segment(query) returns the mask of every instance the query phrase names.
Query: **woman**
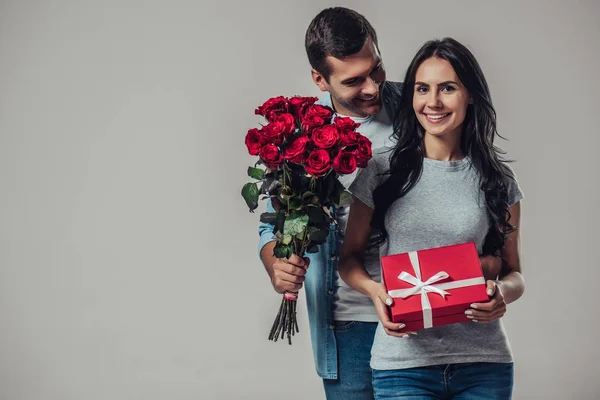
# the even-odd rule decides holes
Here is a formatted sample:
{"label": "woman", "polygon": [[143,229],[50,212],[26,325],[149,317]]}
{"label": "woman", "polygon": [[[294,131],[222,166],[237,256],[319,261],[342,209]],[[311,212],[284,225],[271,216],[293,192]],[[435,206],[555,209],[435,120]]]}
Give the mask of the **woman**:
{"label": "woman", "polygon": [[[394,125],[396,144],[392,149],[376,151],[368,166],[360,171],[350,188],[355,200],[351,207],[339,268],[341,278],[349,285],[372,298],[380,319],[373,346],[371,359],[375,397],[389,399],[511,399],[513,383],[513,356],[501,320],[508,305],[522,296],[525,283],[520,272],[519,241],[520,202],[523,196],[513,172],[500,157],[493,143],[497,134],[495,113],[485,78],[475,58],[465,46],[450,38],[439,41],[428,41],[418,52],[407,70],[403,97]],[[502,257],[502,272],[498,279],[486,281],[490,302],[475,304],[465,311],[472,322],[425,329],[416,333],[403,331],[404,324],[391,323],[385,307],[393,302],[382,284],[371,279],[361,263],[361,254],[370,245],[379,246],[381,256],[461,243],[474,241],[480,255],[497,255]]]}

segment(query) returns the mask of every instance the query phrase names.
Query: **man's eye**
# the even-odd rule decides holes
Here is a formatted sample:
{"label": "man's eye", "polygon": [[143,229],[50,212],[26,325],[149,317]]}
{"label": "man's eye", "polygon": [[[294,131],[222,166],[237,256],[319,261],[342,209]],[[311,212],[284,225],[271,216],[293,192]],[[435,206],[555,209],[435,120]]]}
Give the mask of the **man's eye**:
{"label": "man's eye", "polygon": [[345,85],[351,86],[356,84],[360,81],[359,80],[355,78],[356,79],[352,79],[345,82]]}

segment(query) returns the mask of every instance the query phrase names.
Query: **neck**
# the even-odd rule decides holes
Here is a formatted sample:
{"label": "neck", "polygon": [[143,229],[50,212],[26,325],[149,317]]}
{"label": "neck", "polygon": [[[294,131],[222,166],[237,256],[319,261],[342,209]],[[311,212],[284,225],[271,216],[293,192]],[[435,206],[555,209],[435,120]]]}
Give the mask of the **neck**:
{"label": "neck", "polygon": [[445,135],[441,137],[425,133],[424,140],[424,154],[425,158],[442,161],[456,161],[464,158],[464,155],[460,148],[460,135]]}

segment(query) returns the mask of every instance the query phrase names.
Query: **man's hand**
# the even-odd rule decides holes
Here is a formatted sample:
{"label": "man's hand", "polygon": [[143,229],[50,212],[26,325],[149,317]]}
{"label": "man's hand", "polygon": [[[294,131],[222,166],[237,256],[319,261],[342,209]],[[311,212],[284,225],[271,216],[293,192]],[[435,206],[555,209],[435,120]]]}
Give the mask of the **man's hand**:
{"label": "man's hand", "polygon": [[487,284],[487,294],[491,298],[489,302],[481,303],[475,303],[471,305],[471,309],[466,310],[465,313],[473,322],[482,323],[489,323],[499,319],[506,313],[506,304],[500,288],[497,282],[488,279]]}
{"label": "man's hand", "polygon": [[283,258],[275,258],[272,267],[272,284],[276,292],[281,294],[287,291],[292,291],[297,292],[303,285],[305,278],[306,270],[308,267],[310,261],[308,257],[303,259],[295,254],[292,255],[289,259]]}
{"label": "man's hand", "polygon": [[484,277],[487,280],[493,280],[497,279],[501,272],[502,264],[502,259],[498,256],[487,256],[479,257],[479,259]]}

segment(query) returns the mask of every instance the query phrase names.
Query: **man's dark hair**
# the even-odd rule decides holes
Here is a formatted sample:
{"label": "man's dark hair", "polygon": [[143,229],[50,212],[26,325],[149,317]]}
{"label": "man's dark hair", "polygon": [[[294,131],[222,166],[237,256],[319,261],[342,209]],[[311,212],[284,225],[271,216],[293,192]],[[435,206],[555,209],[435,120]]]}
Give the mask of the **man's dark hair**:
{"label": "man's dark hair", "polygon": [[330,56],[340,59],[357,53],[361,50],[368,38],[372,40],[375,46],[378,47],[377,36],[375,30],[366,18],[356,11],[342,7],[331,7],[323,10],[314,17],[306,31],[305,40],[305,47],[310,64],[318,72],[328,81],[332,71],[326,61],[326,57]]}

